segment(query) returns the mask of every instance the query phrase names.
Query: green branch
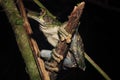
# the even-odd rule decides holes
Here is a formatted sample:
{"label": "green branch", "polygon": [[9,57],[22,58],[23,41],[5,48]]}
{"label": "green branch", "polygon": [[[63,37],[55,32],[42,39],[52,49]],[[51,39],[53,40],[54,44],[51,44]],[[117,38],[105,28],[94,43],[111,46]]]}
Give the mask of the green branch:
{"label": "green branch", "polygon": [[14,3],[14,0],[0,0],[0,4],[1,4],[5,11],[7,16],[8,16],[9,22],[11,23],[13,31],[14,31],[17,43],[20,51],[21,51],[21,55],[22,55],[26,65],[27,71],[29,75],[31,80],[41,80],[36,64],[36,63],[34,59],[32,51],[30,45],[28,35],[27,35],[25,30],[23,26],[23,20],[21,16],[20,16],[18,11]]}
{"label": "green branch", "polygon": [[111,80],[111,79],[99,66],[88,56],[85,52],[85,57],[88,62],[90,62],[90,63],[102,76],[107,80]]}

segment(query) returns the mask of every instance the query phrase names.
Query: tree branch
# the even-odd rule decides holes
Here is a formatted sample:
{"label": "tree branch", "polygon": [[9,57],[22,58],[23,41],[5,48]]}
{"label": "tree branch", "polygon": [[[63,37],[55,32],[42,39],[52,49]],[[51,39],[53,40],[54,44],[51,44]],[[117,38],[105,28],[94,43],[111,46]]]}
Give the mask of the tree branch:
{"label": "tree branch", "polygon": [[[69,18],[67,25],[65,26],[65,30],[72,35],[77,27],[78,27],[80,18],[83,11],[83,10],[85,3],[86,2],[81,2],[81,3],[77,5],[79,6],[75,6],[74,9],[70,15]],[[67,44],[65,40],[63,41],[59,41],[59,42],[55,49],[56,53],[64,57],[65,57],[67,53],[66,52],[68,49],[69,44]],[[54,64],[57,68],[58,67],[61,65],[59,64],[53,59],[48,63]],[[56,75],[54,74],[52,75],[50,76],[52,76]],[[53,77],[53,79],[54,79],[54,78]]]}
{"label": "tree branch", "polygon": [[[78,6],[75,6],[73,11],[72,12],[69,17],[68,23],[65,27],[65,29],[68,33],[73,34],[76,28],[78,27],[80,18],[83,11],[83,10],[85,3],[84,2],[80,2],[82,3],[78,4]],[[65,53],[67,46],[68,48],[68,43],[67,45],[66,41],[60,41],[57,46],[56,48],[56,52],[59,54],[64,56],[64,51]]]}
{"label": "tree branch", "polygon": [[18,11],[14,2],[14,0],[1,0],[0,3],[4,9],[8,17],[10,23],[11,23],[13,31],[14,31],[17,43],[22,56],[24,60],[28,71],[27,71],[29,75],[31,80],[41,80],[38,70],[33,54],[32,50],[30,46],[29,38],[23,26],[24,20],[23,22],[23,18],[19,15],[19,11]]}
{"label": "tree branch", "polygon": [[[44,65],[44,63],[42,59],[40,58],[38,58],[38,56],[40,52],[39,48],[38,47],[37,43],[31,36],[29,40],[30,40],[30,44],[32,45],[30,45],[33,51],[34,58],[36,62],[38,69],[40,75],[42,80],[50,80],[49,77],[48,73],[45,68]],[[31,27],[28,20],[24,6],[22,0],[18,0],[18,6],[20,10],[20,12],[24,20],[24,27],[28,35],[34,34],[33,33]]]}

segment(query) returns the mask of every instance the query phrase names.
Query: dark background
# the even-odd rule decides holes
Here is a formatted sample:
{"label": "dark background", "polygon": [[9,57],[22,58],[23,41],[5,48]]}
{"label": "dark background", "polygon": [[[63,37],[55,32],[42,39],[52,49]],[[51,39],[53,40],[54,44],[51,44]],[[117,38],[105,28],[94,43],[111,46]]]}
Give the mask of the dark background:
{"label": "dark background", "polygon": [[[118,67],[119,63],[118,58],[119,58],[118,53],[119,55],[117,44],[119,47],[118,43],[119,33],[118,35],[119,29],[118,29],[120,22],[120,6],[119,8],[120,3],[115,0],[85,0],[86,4],[84,10],[84,11],[80,20],[81,22],[81,24],[79,28],[79,31],[83,39],[85,50],[90,57],[112,78],[112,80],[120,80],[117,77],[116,72],[117,74],[119,68]],[[15,36],[11,26],[5,13],[3,8],[0,5],[0,62],[1,66],[0,71],[0,80],[29,80],[29,77],[25,70],[25,64],[20,52],[19,51],[15,38]],[[79,2],[81,1],[79,0],[41,0],[41,1],[53,14],[57,16],[60,21],[66,21],[68,16],[72,10],[74,5]],[[62,72],[62,76],[60,73],[59,77],[61,77],[61,80],[105,80],[91,65],[90,63],[86,61],[86,65],[87,67],[85,72],[84,72],[79,69],[74,69],[64,72]],[[33,3],[32,0],[28,0],[24,1],[26,9],[27,8],[29,8],[39,12],[39,10],[38,6]]]}

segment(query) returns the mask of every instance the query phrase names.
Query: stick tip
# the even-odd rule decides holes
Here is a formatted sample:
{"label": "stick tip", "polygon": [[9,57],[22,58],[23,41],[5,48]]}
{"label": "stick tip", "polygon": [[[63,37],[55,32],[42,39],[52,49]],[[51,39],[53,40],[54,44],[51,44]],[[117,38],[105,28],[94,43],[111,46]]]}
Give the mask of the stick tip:
{"label": "stick tip", "polygon": [[83,9],[85,5],[85,2],[83,1],[76,6],[81,7],[79,8]]}

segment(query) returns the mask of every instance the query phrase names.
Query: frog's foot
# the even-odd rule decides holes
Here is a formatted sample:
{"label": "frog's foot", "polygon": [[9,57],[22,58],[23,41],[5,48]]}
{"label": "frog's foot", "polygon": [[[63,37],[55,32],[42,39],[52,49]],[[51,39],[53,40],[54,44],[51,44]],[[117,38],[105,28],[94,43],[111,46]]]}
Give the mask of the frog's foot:
{"label": "frog's foot", "polygon": [[[55,65],[54,62],[52,62],[46,61],[45,64],[46,69],[52,72],[58,72],[59,70],[59,68],[56,63]],[[60,55],[56,53],[55,49],[53,49],[51,53],[51,57],[53,58],[50,58],[54,60],[58,63],[60,63],[61,60],[63,60],[63,56]]]}
{"label": "frog's foot", "polygon": [[53,60],[54,60],[58,63],[60,63],[61,60],[63,60],[63,56],[58,54],[57,53],[54,48],[51,52],[51,50],[42,50],[40,56],[42,58],[45,60],[45,68],[49,71],[54,72],[58,72],[59,70],[59,68],[57,64],[52,61]]}
{"label": "frog's foot", "polygon": [[62,41],[66,40],[66,43],[70,43],[71,41],[71,39],[72,35],[65,30],[65,26],[62,26],[60,27],[58,33],[59,31],[59,35],[61,40]]}
{"label": "frog's foot", "polygon": [[61,60],[63,60],[63,56],[58,54],[57,53],[54,48],[52,51],[52,58],[58,63],[60,63]]}
{"label": "frog's foot", "polygon": [[49,71],[54,72],[58,72],[59,70],[60,69],[56,66],[58,65],[53,64],[55,63],[45,61],[45,68]]}

